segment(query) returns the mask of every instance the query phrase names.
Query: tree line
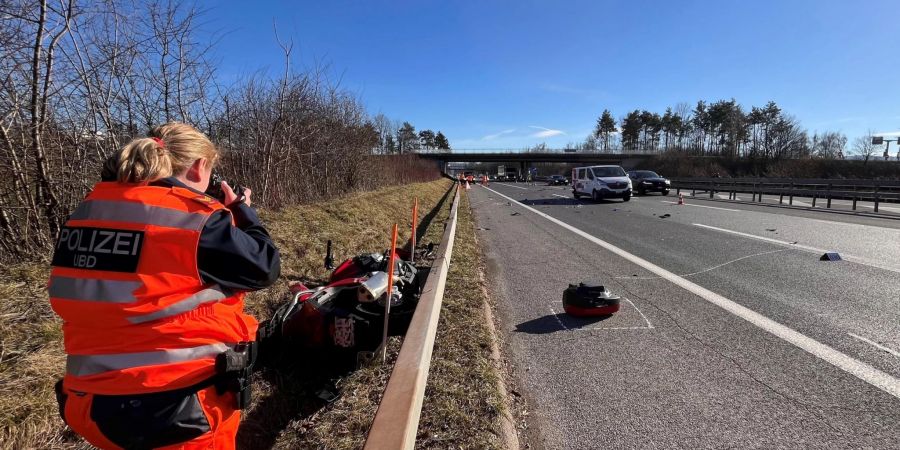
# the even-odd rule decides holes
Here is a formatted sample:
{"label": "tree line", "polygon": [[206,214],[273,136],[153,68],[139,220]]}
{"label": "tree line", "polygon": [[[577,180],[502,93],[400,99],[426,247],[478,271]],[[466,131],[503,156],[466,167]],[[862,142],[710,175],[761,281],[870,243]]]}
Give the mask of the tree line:
{"label": "tree line", "polygon": [[[197,126],[216,143],[222,154],[219,170],[229,180],[253,187],[255,202],[272,207],[330,198],[350,191],[371,189],[383,185],[435,179],[440,175],[436,167],[408,153],[450,147],[444,135],[387,120],[383,115],[370,116],[360,99],[328,77],[328,67],[293,68],[293,42],[278,38],[285,65],[276,75],[257,74],[226,86],[217,81],[212,40],[201,33],[202,10],[177,2],[121,2],[110,0],[0,0],[0,261],[46,256],[62,224],[75,206],[97,182],[103,162],[132,138],[145,135],[154,125],[179,120]],[[395,143],[386,142],[388,128]]]}
{"label": "tree line", "polygon": [[375,149],[378,154],[386,154],[430,153],[450,150],[450,142],[442,132],[425,129],[417,133],[414,126],[408,122],[393,121],[381,114],[377,114],[372,122],[378,135],[378,141]]}
{"label": "tree line", "polygon": [[[848,153],[846,136],[840,132],[828,131],[809,134],[793,116],[786,114],[773,100],[761,107],[753,106],[748,110],[734,99],[711,102],[700,100],[692,107],[685,102],[668,108],[662,113],[634,109],[616,120],[607,108],[597,119],[593,133],[580,144],[569,146],[586,151],[653,153],[675,152],[688,155],[760,158],[765,159],[817,157],[830,158],[845,158]],[[853,152],[867,160],[875,154],[870,143],[872,132],[853,141]]]}

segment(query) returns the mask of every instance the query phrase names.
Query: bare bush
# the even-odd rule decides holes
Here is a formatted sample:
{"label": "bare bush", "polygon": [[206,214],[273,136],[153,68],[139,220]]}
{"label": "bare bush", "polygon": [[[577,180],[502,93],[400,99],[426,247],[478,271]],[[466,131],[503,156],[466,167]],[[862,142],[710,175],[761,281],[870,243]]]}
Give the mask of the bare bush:
{"label": "bare bush", "polygon": [[175,2],[135,2],[71,0],[0,0],[0,227],[0,260],[44,258],[63,221],[99,178],[101,163],[121,146],[160,123],[179,120],[200,127],[223,149],[225,175],[254,188],[258,203],[272,207],[327,198],[380,185],[432,179],[439,175],[436,167],[415,158],[374,157],[373,150],[382,146],[386,119],[371,120],[361,102],[326,76],[326,70],[291,71],[290,44],[284,44],[286,67],[279,77],[256,76],[227,88],[216,84],[215,67],[206,57],[211,45],[197,35],[203,11]]}

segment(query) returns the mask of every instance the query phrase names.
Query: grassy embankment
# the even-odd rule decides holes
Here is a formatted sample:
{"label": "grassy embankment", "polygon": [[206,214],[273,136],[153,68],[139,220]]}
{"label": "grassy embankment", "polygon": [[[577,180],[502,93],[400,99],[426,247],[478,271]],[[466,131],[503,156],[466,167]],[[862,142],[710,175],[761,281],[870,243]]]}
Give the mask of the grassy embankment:
{"label": "grassy embankment", "polygon": [[[410,207],[413,197],[419,196],[422,219],[419,244],[439,243],[452,198],[446,194],[451,182],[441,181],[386,188],[375,192],[356,194],[328,203],[308,205],[262,214],[283,255],[282,279],[274,287],[247,296],[248,310],[265,319],[285,298],[289,281],[322,282],[327,274],[322,265],[326,240],[333,239],[336,262],[364,251],[381,251],[387,246],[389,225],[396,220],[401,226],[401,243],[408,238]],[[0,448],[87,448],[78,438],[67,432],[57,414],[51,387],[65,367],[59,321],[49,308],[44,285],[49,272],[45,264],[17,264],[0,270]],[[374,363],[348,374],[298,356],[286,358],[255,376],[255,398],[239,433],[239,448],[355,448],[362,445],[391,368]],[[482,310],[485,298],[479,284],[480,263],[455,263],[451,266],[418,440],[422,447],[456,447],[489,448],[501,445],[497,432],[502,406],[496,370],[490,359],[490,342]],[[469,210],[466,203],[461,209],[455,256],[479,255]],[[340,397],[330,405],[318,397],[322,389],[341,392]],[[399,347],[399,338],[389,346],[394,356]]]}

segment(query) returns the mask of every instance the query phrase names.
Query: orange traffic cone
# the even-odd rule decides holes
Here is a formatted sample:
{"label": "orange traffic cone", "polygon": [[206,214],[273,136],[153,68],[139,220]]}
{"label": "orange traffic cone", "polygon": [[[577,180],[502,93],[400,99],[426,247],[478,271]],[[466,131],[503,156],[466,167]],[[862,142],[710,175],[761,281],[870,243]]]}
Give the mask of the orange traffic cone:
{"label": "orange traffic cone", "polygon": [[679,193],[679,197],[677,205],[685,205],[684,200],[683,194]]}

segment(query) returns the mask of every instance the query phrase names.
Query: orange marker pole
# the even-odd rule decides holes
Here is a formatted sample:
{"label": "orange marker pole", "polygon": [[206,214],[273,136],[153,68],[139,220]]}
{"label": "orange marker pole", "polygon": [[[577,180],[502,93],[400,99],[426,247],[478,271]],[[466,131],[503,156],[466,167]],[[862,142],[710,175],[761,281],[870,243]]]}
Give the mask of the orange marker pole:
{"label": "orange marker pole", "polygon": [[384,325],[382,347],[382,360],[384,364],[386,361],[386,356],[390,308],[393,289],[395,257],[395,251],[398,232],[398,226],[395,222],[392,229],[392,233],[391,244],[389,248],[389,256],[387,268],[388,278],[388,284],[386,292],[387,297],[385,304]]}
{"label": "orange marker pole", "polygon": [[415,259],[415,254],[417,243],[417,237],[416,233],[417,229],[418,199],[417,196],[414,201],[412,216],[412,220],[410,240],[410,260],[413,264]]}

